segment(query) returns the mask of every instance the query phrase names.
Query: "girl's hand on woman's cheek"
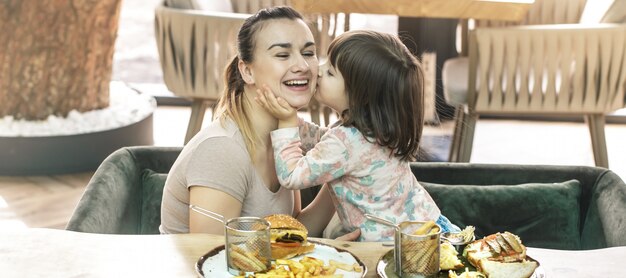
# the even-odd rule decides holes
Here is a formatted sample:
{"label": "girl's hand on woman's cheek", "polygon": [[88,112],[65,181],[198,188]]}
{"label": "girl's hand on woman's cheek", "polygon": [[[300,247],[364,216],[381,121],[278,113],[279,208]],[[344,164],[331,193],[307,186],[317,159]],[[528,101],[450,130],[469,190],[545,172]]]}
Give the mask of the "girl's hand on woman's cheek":
{"label": "girl's hand on woman's cheek", "polygon": [[296,118],[297,114],[296,109],[292,107],[283,99],[274,95],[270,88],[265,84],[261,89],[257,89],[257,96],[255,99],[259,105],[279,120],[284,121],[290,121]]}

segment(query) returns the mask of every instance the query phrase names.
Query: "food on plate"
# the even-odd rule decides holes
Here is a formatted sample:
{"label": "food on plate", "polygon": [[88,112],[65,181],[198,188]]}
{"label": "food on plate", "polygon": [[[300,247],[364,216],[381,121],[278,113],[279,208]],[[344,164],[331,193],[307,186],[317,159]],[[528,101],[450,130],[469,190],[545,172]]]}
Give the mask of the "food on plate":
{"label": "food on plate", "polygon": [[294,218],[285,214],[275,214],[264,217],[270,224],[270,233],[271,253],[272,259],[287,259],[299,255],[311,252],[314,250],[315,246],[307,241],[308,231],[304,225]]}
{"label": "food on plate", "polygon": [[229,253],[231,265],[235,268],[241,271],[246,272],[258,272],[267,270],[269,264],[267,264],[267,260],[257,252],[247,251],[240,247],[232,243],[229,247]]}
{"label": "food on plate", "polygon": [[349,264],[343,263],[333,260],[329,260],[329,264],[334,267],[340,269],[347,271],[362,272],[363,270],[363,268],[357,263]]}
{"label": "food on plate", "polygon": [[487,236],[480,240],[477,240],[467,245],[463,252],[463,256],[467,258],[469,262],[481,272],[485,274],[490,278],[506,277],[511,278],[523,278],[530,277],[534,271],[538,266],[537,262],[526,259],[526,248],[522,243],[519,237],[509,232],[498,233]]}
{"label": "food on plate", "polygon": [[530,277],[538,266],[536,261],[528,261],[528,260],[520,262],[512,263],[506,263],[494,261],[487,260],[483,261],[481,266],[484,273],[490,278],[501,278]]}
{"label": "food on plate", "polygon": [[487,277],[483,274],[479,272],[475,271],[470,271],[466,268],[464,272],[460,274],[458,274],[454,271],[453,270],[449,270],[448,275],[449,278],[483,278]]}
{"label": "food on plate", "polygon": [[463,242],[469,242],[473,240],[474,240],[475,236],[474,234],[475,230],[475,227],[470,225],[467,225],[462,231],[458,233],[458,237],[459,236],[463,238]]}
{"label": "food on plate", "polygon": [[306,256],[298,261],[290,259],[277,259],[268,272],[255,274],[253,278],[301,278],[305,277],[316,278],[340,278],[344,275],[334,273],[341,267],[349,266],[350,269],[343,269],[349,271],[361,272],[362,270],[359,265],[359,270],[357,271],[354,266],[337,262],[332,260],[326,265],[324,261],[316,258]]}
{"label": "food on plate", "polygon": [[446,241],[443,241],[440,246],[440,270],[449,270],[456,269],[460,268],[464,266],[460,259],[457,257],[458,253],[452,244]]}
{"label": "food on plate", "polygon": [[427,221],[423,224],[418,229],[413,232],[413,235],[426,235],[435,234],[439,232],[439,228],[434,221],[430,220],[428,221]]}
{"label": "food on plate", "polygon": [[463,245],[468,243],[474,240],[475,238],[474,232],[475,228],[474,226],[466,226],[464,229],[459,232],[450,232],[442,234],[442,236],[445,236],[447,241],[451,242],[452,244],[459,245]]}

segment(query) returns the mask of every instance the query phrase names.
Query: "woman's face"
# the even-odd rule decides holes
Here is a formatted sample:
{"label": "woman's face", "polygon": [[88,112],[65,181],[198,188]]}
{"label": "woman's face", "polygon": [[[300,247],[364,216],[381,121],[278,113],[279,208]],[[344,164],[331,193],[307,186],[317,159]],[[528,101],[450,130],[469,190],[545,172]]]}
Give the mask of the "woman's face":
{"label": "woman's face", "polygon": [[267,21],[256,34],[256,43],[254,51],[254,59],[252,63],[245,66],[251,82],[246,83],[255,85],[259,88],[265,84],[273,91],[275,95],[283,98],[293,107],[299,108],[307,106],[316,88],[318,69],[318,64],[313,36],[307,25],[301,20],[278,19]]}
{"label": "woman's face", "polygon": [[341,73],[327,61],[320,63],[318,82],[319,87],[315,96],[317,100],[340,114],[345,110],[348,109],[348,97],[346,92],[344,79]]}

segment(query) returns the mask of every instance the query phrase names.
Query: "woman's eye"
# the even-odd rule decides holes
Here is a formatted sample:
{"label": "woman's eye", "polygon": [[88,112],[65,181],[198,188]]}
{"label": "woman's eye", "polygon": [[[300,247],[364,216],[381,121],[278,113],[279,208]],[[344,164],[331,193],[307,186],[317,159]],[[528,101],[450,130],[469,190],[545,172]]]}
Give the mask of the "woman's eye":
{"label": "woman's eye", "polygon": [[316,56],[315,52],[310,51],[312,52],[307,52],[303,53],[303,56],[308,57],[314,57]]}
{"label": "woman's eye", "polygon": [[284,53],[283,53],[276,54],[276,57],[283,58],[288,58],[289,56],[289,54]]}
{"label": "woman's eye", "polygon": [[329,69],[328,71],[327,69],[327,74],[330,76],[334,76]]}

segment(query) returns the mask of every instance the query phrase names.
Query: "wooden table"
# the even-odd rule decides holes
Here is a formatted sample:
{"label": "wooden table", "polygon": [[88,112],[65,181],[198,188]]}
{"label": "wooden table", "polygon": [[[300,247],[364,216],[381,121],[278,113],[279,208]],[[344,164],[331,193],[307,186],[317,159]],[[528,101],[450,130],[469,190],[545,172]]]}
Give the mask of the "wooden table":
{"label": "wooden table", "polygon": [[[0,276],[6,277],[196,277],[194,267],[199,257],[215,247],[224,244],[222,236],[201,234],[161,235],[113,235],[78,233],[70,231],[47,229],[20,229],[0,232]],[[621,277],[626,271],[621,264],[626,256],[626,247],[604,249],[585,251],[565,251],[529,248],[528,254],[539,261],[545,270],[548,278],[561,277]],[[347,242],[321,239],[322,242],[349,250],[361,259],[369,269],[367,277],[376,277],[375,266],[378,260],[391,247],[386,247],[379,243],[369,243]]]}
{"label": "wooden table", "polygon": [[534,0],[387,0],[383,1],[379,0],[293,0],[289,4],[301,13],[347,13],[390,14],[407,17],[446,18],[452,18],[461,19],[462,30],[461,35],[462,55],[465,56],[467,52],[468,19],[504,20],[505,21],[520,21],[523,19],[534,2]]}
{"label": "wooden table", "polygon": [[358,13],[381,14],[392,14],[400,16],[417,17],[475,19],[483,19],[513,21],[519,21],[523,19],[534,0],[387,0],[383,1],[379,0],[296,0],[291,2],[291,6],[303,13]]}

